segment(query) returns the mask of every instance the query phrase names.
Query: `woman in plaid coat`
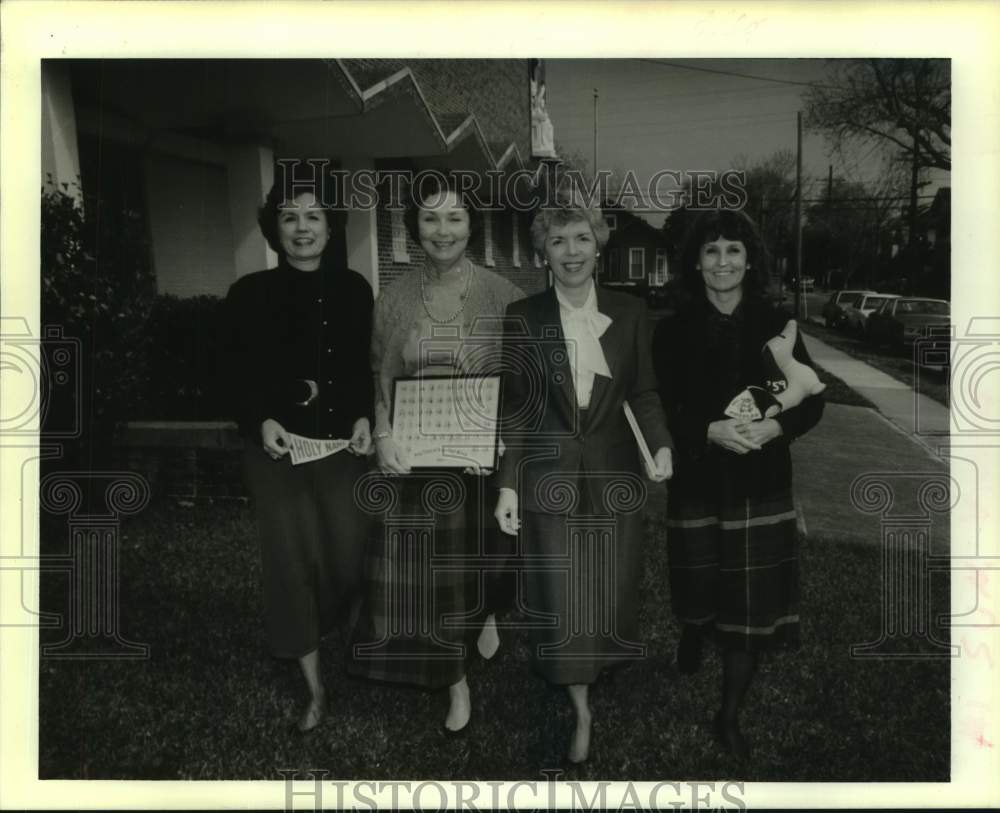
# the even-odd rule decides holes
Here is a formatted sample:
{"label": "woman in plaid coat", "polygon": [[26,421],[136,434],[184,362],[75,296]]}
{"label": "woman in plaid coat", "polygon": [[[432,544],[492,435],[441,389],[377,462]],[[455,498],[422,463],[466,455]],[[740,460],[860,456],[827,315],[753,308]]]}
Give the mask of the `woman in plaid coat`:
{"label": "woman in plaid coat", "polygon": [[[677,652],[680,672],[691,674],[699,668],[702,639],[710,635],[721,646],[723,660],[722,704],[715,718],[715,736],[729,752],[744,758],[750,751],[739,727],[738,714],[755,671],[759,652],[782,647],[797,648],[799,631],[797,529],[792,493],[791,441],[817,424],[823,411],[822,396],[814,395],[768,419],[727,418],[727,408],[749,385],[780,393],[787,384],[779,370],[766,362],[765,344],[784,330],[788,317],[763,298],[768,279],[765,254],[755,224],[741,212],[721,211],[698,214],[690,229],[682,256],[681,281],[686,301],[674,317],[663,320],[654,335],[653,356],[669,426],[676,445],[676,473],[668,497],[668,544],[672,606],[684,629]],[[795,360],[813,366],[799,336],[792,351]]]}

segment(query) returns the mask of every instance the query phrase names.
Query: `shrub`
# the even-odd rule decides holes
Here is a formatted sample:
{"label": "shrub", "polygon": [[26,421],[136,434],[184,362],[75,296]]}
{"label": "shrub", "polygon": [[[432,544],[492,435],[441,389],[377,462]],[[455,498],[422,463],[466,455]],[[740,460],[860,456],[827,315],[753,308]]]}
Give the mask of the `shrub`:
{"label": "shrub", "polygon": [[140,213],[129,209],[116,210],[99,197],[85,194],[82,205],[68,184],[55,187],[50,180],[41,193],[41,322],[45,326],[60,325],[64,336],[81,342],[82,377],[75,388],[84,435],[65,449],[69,459],[84,455],[91,465],[108,460],[113,433],[119,424],[133,416],[144,397],[147,382],[146,353],[148,342],[146,323],[155,294],[155,285],[145,224]]}
{"label": "shrub", "polygon": [[217,339],[220,299],[212,296],[185,298],[161,295],[157,297],[151,312],[147,332],[149,337],[148,356],[149,385],[146,400],[141,407],[139,417],[147,419],[192,420],[217,420],[231,417],[220,385],[220,377],[217,362]]}

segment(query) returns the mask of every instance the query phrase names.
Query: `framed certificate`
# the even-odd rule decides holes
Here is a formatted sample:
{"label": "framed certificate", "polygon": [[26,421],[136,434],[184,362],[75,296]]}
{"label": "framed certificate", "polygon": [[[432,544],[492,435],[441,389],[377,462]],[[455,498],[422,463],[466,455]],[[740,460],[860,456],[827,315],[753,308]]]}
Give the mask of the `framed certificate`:
{"label": "framed certificate", "polygon": [[498,453],[501,376],[431,376],[398,378],[394,380],[392,410],[392,438],[403,450],[413,469],[436,468],[464,468],[470,466],[495,469],[498,463]]}

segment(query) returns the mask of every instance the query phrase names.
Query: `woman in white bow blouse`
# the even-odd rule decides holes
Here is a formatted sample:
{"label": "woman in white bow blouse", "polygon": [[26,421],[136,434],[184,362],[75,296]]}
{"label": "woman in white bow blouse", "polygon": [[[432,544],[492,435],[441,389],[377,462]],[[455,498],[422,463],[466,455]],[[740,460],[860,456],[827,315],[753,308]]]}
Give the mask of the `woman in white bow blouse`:
{"label": "woman in white bow blouse", "polygon": [[[593,274],[609,232],[601,210],[566,197],[559,205],[539,210],[532,226],[533,243],[552,272],[553,288],[508,306],[504,340],[504,403],[501,432],[506,448],[499,473],[500,489],[496,517],[503,532],[521,535],[522,564],[528,589],[526,607],[534,668],[551,683],[567,686],[577,717],[567,757],[571,763],[585,762],[589,754],[592,713],[589,704],[589,688],[604,667],[643,657],[646,649],[639,641],[637,592],[646,486],[641,474],[658,483],[672,475],[671,446],[650,357],[645,303],[638,298],[596,287]],[[628,401],[653,456],[653,467],[644,466],[623,408]]]}

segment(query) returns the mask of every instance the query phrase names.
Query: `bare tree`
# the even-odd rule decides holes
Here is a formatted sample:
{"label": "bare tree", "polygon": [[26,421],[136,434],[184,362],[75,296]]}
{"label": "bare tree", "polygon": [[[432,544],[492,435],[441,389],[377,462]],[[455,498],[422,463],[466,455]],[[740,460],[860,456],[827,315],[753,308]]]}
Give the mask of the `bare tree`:
{"label": "bare tree", "polygon": [[932,167],[945,170],[951,169],[951,81],[950,62],[944,59],[873,59],[869,60],[832,60],[829,81],[811,88],[806,97],[806,123],[811,129],[824,132],[839,149],[851,142],[876,142],[901,151],[915,168]]}

